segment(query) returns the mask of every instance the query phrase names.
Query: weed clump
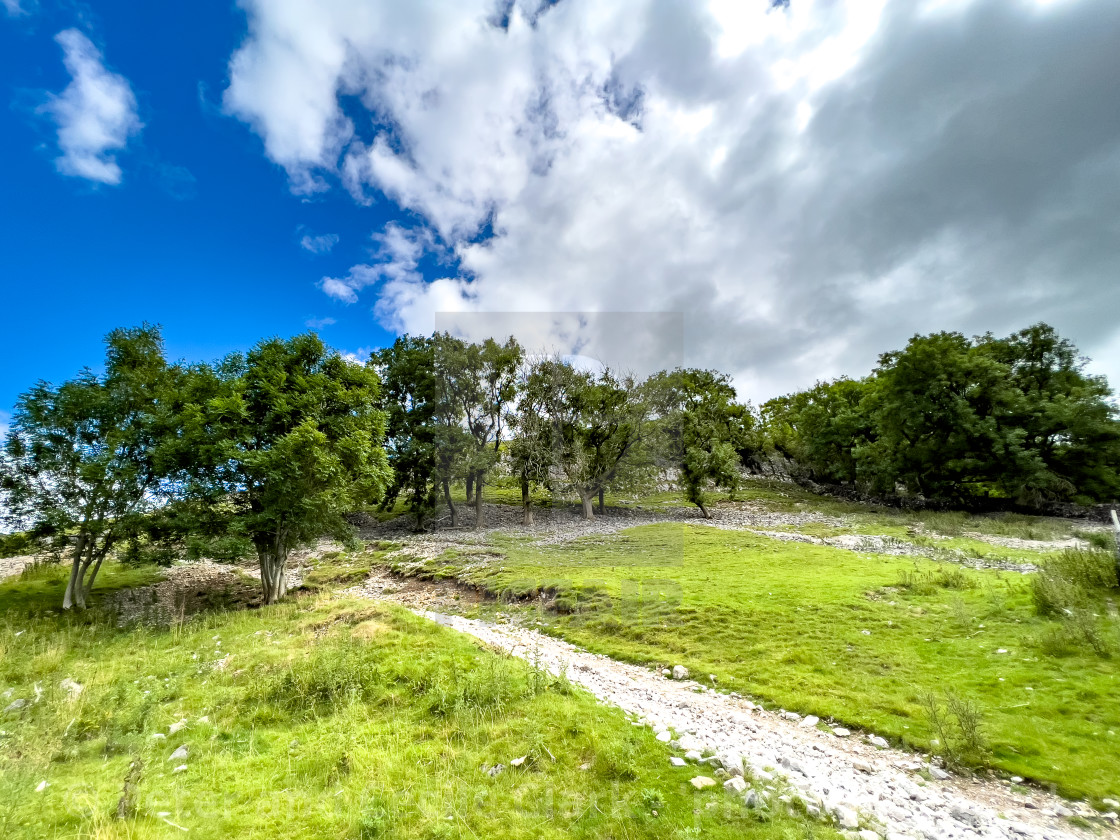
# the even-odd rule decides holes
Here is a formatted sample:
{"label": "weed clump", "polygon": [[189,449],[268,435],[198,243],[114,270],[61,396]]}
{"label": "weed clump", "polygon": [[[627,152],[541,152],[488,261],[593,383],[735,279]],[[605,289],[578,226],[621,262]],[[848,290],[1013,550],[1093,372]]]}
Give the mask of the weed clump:
{"label": "weed clump", "polygon": [[945,694],[944,704],[934,691],[921,695],[920,701],[932,736],[931,743],[933,752],[940,755],[948,767],[956,769],[978,766],[985,760],[988,751],[982,731],[982,715],[977,703],[949,692]]}
{"label": "weed clump", "polygon": [[1109,552],[1094,548],[1089,550],[1069,549],[1045,562],[1032,581],[1032,597],[1038,615],[1055,617],[1061,623],[1046,630],[1040,641],[1040,646],[1049,655],[1066,656],[1086,647],[1101,657],[1109,657],[1116,647],[1114,635],[1103,629],[1098,610],[1103,601],[1118,588],[1116,560]]}

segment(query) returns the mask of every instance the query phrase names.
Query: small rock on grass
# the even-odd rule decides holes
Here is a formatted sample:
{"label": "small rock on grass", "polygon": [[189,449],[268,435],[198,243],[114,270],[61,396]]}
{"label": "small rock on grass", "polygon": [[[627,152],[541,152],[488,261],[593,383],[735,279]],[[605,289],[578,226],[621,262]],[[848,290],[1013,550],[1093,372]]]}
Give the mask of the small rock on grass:
{"label": "small rock on grass", "polygon": [[695,789],[700,790],[707,788],[716,786],[717,782],[712,778],[705,776],[698,776],[691,779],[690,782]]}
{"label": "small rock on grass", "polygon": [[168,758],[168,761],[184,759],[188,757],[188,746],[184,744],[175,750]]}
{"label": "small rock on grass", "polygon": [[666,743],[672,740],[672,733],[666,730],[661,732],[657,733],[656,738],[659,742]]}
{"label": "small rock on grass", "polygon": [[868,738],[869,743],[876,747],[881,749],[889,747],[889,742],[880,736],[874,735]]}
{"label": "small rock on grass", "polygon": [[523,765],[527,759],[527,755],[523,755],[510,761],[510,766],[515,767],[519,767]]}
{"label": "small rock on grass", "polygon": [[836,737],[845,738],[850,736],[851,732],[847,728],[841,727],[833,727],[832,732]]}
{"label": "small rock on grass", "polygon": [[35,792],[40,793],[44,791],[49,785],[49,782],[45,780],[42,780],[35,789]]}
{"label": "small rock on grass", "polygon": [[70,701],[72,702],[77,700],[85,687],[70,678],[64,678],[59,685],[60,689],[66,692]]}
{"label": "small rock on grass", "polygon": [[844,806],[840,806],[834,811],[839,824],[842,829],[857,829],[859,822],[858,814],[854,809]]}
{"label": "small rock on grass", "polygon": [[935,766],[930,766],[929,771],[930,775],[936,780],[943,781],[950,779],[951,775],[947,772]]}
{"label": "small rock on grass", "polygon": [[702,760],[702,752],[699,750],[688,750],[685,755],[685,759],[689,761],[698,762]]}
{"label": "small rock on grass", "polygon": [[27,705],[27,700],[20,698],[13,701],[4,709],[4,713],[10,713],[18,711],[22,709]]}
{"label": "small rock on grass", "polygon": [[689,669],[681,665],[677,665],[672,668],[672,678],[676,680],[685,680],[689,678]]}
{"label": "small rock on grass", "polygon": [[500,774],[505,769],[504,765],[498,764],[486,770],[487,775],[493,778]]}
{"label": "small rock on grass", "polygon": [[800,726],[807,728],[815,727],[819,722],[819,717],[813,715],[809,715],[802,719],[800,723]]}
{"label": "small rock on grass", "polygon": [[723,786],[727,790],[737,793],[745,791],[748,785],[741,776],[734,776],[724,782]]}
{"label": "small rock on grass", "polygon": [[671,765],[675,767],[679,767],[686,766],[687,764],[686,760],[680,757],[676,756],[672,756],[669,760]]}
{"label": "small rock on grass", "polygon": [[185,772],[189,767],[185,764],[177,766],[173,769],[173,773],[178,773]]}

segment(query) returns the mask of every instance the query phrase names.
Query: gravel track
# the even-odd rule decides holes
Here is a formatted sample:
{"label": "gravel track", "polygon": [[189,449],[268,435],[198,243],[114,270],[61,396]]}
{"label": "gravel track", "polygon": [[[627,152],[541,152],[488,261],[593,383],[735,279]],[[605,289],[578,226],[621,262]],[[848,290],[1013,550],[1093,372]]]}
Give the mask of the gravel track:
{"label": "gravel track", "polygon": [[[689,681],[675,681],[642,667],[616,662],[525,627],[492,623],[415,608],[417,614],[471,636],[496,649],[534,662],[555,674],[561,673],[602,700],[638,717],[656,731],[671,730],[678,739],[687,732],[707,750],[723,755],[737,752],[752,775],[785,777],[791,790],[826,814],[859,814],[860,827],[892,840],[897,838],[1018,840],[1022,838],[1082,838],[1094,835],[1076,828],[1064,818],[1077,814],[1097,822],[1104,836],[1117,836],[1086,803],[1071,803],[1037,790],[1018,794],[1005,782],[953,776],[929,783],[916,772],[928,769],[919,756],[890,748],[880,749],[855,734],[847,739],[763,709],[744,699],[722,694]],[[702,766],[697,774],[711,775],[712,767]]]}

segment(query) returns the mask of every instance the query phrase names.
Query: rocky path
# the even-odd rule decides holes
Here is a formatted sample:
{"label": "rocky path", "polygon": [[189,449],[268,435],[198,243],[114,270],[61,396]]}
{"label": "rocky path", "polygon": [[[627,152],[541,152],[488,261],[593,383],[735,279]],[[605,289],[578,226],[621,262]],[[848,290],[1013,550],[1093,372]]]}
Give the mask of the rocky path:
{"label": "rocky path", "polygon": [[[603,700],[635,716],[675,746],[678,757],[689,751],[688,763],[698,763],[699,754],[716,753],[715,766],[697,766],[697,776],[736,774],[743,766],[754,779],[753,797],[799,796],[807,806],[865,840],[876,837],[939,840],[983,838],[1007,840],[1117,836],[1109,821],[1083,803],[1071,803],[1039,791],[1017,794],[1007,782],[956,777],[923,763],[918,756],[872,743],[872,737],[818,729],[816,719],[765,710],[742,698],[723,694],[688,680],[675,681],[645,668],[614,661],[524,627],[492,623],[416,608],[414,595],[402,600],[422,616],[476,638],[491,647],[535,662],[554,673],[566,672],[569,679]],[[1067,818],[1076,814],[1097,823],[1095,835],[1075,827]],[[381,587],[382,597],[394,599],[394,592]],[[743,786],[728,779],[729,791]],[[737,793],[751,798],[751,787]]]}
{"label": "rocky path", "polygon": [[668,507],[658,510],[613,508],[589,521],[583,520],[577,509],[563,506],[536,509],[534,526],[523,526],[521,508],[505,505],[486,505],[486,528],[473,529],[473,510],[462,511],[461,526],[453,529],[437,521],[435,530],[420,535],[413,533],[410,517],[402,516],[385,523],[372,524],[360,530],[365,539],[389,539],[403,543],[402,553],[428,560],[450,547],[485,547],[491,534],[500,533],[528,538],[534,546],[560,545],[579,537],[611,535],[636,526],[672,522],[748,532],[778,540],[835,547],[859,553],[920,557],[943,562],[952,562],[972,568],[1028,573],[1036,570],[1035,553],[1055,551],[1070,547],[1087,547],[1086,541],[1075,538],[1056,540],[1026,540],[973,533],[966,534],[972,539],[1025,552],[1022,559],[983,557],[934,545],[924,545],[888,536],[851,533],[823,538],[787,529],[811,524],[843,529],[853,527],[846,518],[813,512],[774,511],[750,502],[725,503],[712,508],[712,519],[706,521],[694,507]]}

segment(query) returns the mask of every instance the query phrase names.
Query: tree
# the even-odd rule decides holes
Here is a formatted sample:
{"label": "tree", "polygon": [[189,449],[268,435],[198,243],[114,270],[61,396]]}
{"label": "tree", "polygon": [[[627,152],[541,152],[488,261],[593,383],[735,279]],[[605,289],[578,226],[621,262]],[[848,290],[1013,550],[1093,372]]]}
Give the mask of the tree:
{"label": "tree", "polygon": [[527,365],[519,374],[518,397],[515,409],[510,413],[508,421],[515,434],[509,443],[508,448],[511,470],[520,482],[523,512],[523,524],[527,527],[533,525],[532,486],[550,486],[552,469],[555,463],[552,426],[549,421],[547,400],[549,393],[547,389],[540,387],[539,365]]}
{"label": "tree", "polygon": [[819,382],[813,388],[794,394],[769,400],[762,407],[762,422],[771,444],[780,452],[808,469],[815,479],[832,482],[855,482],[858,477],[856,453],[872,439],[872,429],[863,400],[869,389],[869,380],[858,381],[842,378],[832,382]]}
{"label": "tree", "polygon": [[1017,391],[1015,400],[1000,421],[1018,434],[1020,457],[1007,468],[999,483],[1004,493],[1028,504],[1057,499],[1079,498],[1086,501],[1115,499],[1120,490],[1120,427],[1115,406],[1110,402],[1111,391],[1105,378],[1087,375],[1083,370],[1088,360],[1080,356],[1076,347],[1047,324],[1039,323],[999,340],[989,334],[975,340],[979,351],[1007,367],[1007,381]]}
{"label": "tree", "polygon": [[138,328],[113,330],[106,338],[105,374],[99,375],[88,369],[58,387],[41,381],[19,398],[0,464],[0,485],[7,496],[9,519],[29,527],[32,533],[70,547],[71,569],[62,607],[86,607],[101,565],[110,551],[136,527],[138,518],[161,502],[160,474],[156,453],[166,426],[162,403],[167,391],[167,370],[159,328],[146,325]]}
{"label": "tree", "polygon": [[437,343],[434,338],[401,336],[392,346],[372,354],[382,377],[381,406],[387,417],[387,450],[393,478],[382,505],[387,510],[402,492],[406,495],[410,511],[416,516],[417,528],[423,528],[425,518],[435,513],[441,488],[450,513],[452,526],[458,526],[458,512],[450,493],[450,483],[462,473],[469,440],[468,434],[460,422],[460,412],[450,398],[451,393],[445,373],[437,355]]}
{"label": "tree", "polygon": [[596,496],[610,487],[636,453],[643,439],[648,410],[635,383],[630,378],[618,379],[608,370],[596,377],[559,360],[542,360],[535,364],[527,377],[526,388],[533,404],[541,407],[547,420],[547,432],[543,427],[538,433],[551,440],[551,469],[566,488],[573,490],[580,496],[584,519],[593,519],[593,503]]}
{"label": "tree", "polygon": [[882,354],[865,404],[872,421],[874,440],[857,451],[858,470],[880,490],[891,491],[899,482],[908,490],[928,497],[958,500],[987,492],[998,475],[1001,463],[1018,458],[1018,436],[999,421],[1008,411],[1014,396],[1008,382],[1006,368],[988,356],[977,352],[969,340],[959,333],[945,332],[911,338],[905,349]]}
{"label": "tree", "polygon": [[656,417],[654,449],[661,460],[675,469],[686,498],[698,507],[706,519],[712,518],[706,503],[706,490],[711,485],[730,490],[737,489],[740,481],[740,451],[751,447],[749,437],[754,422],[748,408],[735,402],[736,393],[727,376],[716,371],[679,368],[671,372],[663,371],[650,377],[642,387]]}
{"label": "tree", "polygon": [[[457,413],[470,439],[464,458],[465,472],[468,482],[468,498],[473,484],[476,511],[475,528],[485,527],[482,490],[489,472],[500,459],[506,419],[517,392],[517,378],[523,355],[521,346],[511,337],[503,345],[490,338],[479,344],[469,343],[445,333],[435,336],[437,375],[445,391],[443,398]],[[458,453],[458,436],[448,428],[444,442]]]}
{"label": "tree", "polygon": [[245,358],[230,357],[198,388],[208,399],[184,407],[181,434],[183,444],[181,468],[192,494],[229,507],[229,528],[252,542],[259,560],[265,604],[275,602],[286,595],[286,561],[291,550],[328,534],[347,540],[354,534],[343,515],[356,504],[376,501],[390,477],[383,447],[386,418],[376,407],[379,381],[374,368],[350,362],[328,348],[311,332],[288,340],[272,339],[260,342]]}

